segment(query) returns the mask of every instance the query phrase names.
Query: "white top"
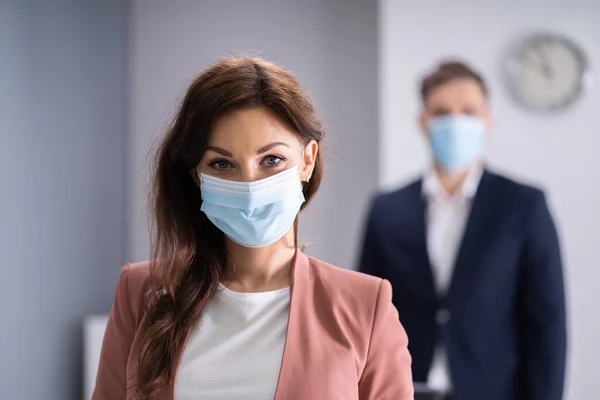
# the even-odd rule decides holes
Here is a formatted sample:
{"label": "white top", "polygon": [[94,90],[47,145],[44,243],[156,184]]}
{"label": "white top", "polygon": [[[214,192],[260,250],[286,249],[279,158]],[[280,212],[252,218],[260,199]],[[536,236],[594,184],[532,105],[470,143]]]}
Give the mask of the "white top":
{"label": "white top", "polygon": [[[423,181],[422,192],[427,201],[426,220],[426,226],[427,248],[436,287],[439,295],[445,295],[450,285],[458,252],[470,213],[472,201],[480,181],[483,171],[480,166],[471,170],[460,188],[453,196],[449,196],[442,186],[433,170],[427,173]],[[444,348],[441,344],[436,350],[432,366],[429,372],[428,385],[435,389],[447,391],[451,389],[451,382]],[[439,323],[447,323],[450,317],[449,311],[445,310],[437,315]]]}
{"label": "white top", "polygon": [[290,299],[290,289],[286,288],[269,292],[253,293],[244,293],[234,292],[220,285],[216,294],[207,305],[199,323],[190,332],[175,379],[175,400],[272,400],[275,396],[286,338]]}

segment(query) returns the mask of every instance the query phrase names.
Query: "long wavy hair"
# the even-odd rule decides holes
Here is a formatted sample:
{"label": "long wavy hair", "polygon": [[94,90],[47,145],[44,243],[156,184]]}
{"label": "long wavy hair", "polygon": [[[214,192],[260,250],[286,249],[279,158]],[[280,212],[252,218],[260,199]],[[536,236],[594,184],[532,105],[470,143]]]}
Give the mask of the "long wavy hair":
{"label": "long wavy hair", "polygon": [[[154,293],[146,303],[146,317],[143,322],[136,383],[133,389],[135,398],[146,399],[173,381],[175,358],[182,350],[188,331],[200,316],[207,302],[215,292],[229,262],[223,233],[216,228],[200,210],[202,200],[200,191],[190,172],[198,165],[206,149],[211,130],[218,118],[233,111],[253,107],[266,107],[296,133],[299,140],[305,145],[314,140],[320,143],[326,134],[310,98],[291,74],[278,66],[257,58],[237,57],[223,60],[209,67],[191,83],[171,126],[157,148],[154,160],[153,180],[150,195],[152,231],[152,252],[148,293]],[[303,185],[305,206],[315,194],[321,182],[323,166],[322,155],[319,151],[311,179]]]}

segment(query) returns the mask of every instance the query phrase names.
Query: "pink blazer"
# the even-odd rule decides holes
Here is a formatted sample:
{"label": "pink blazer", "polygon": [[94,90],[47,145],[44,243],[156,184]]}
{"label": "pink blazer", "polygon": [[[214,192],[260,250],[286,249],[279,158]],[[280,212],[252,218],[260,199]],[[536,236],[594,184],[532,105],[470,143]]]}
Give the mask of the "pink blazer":
{"label": "pink blazer", "polygon": [[[399,321],[397,311],[391,302],[392,291],[389,282],[353,271],[337,268],[309,257],[298,251],[293,270],[290,310],[287,335],[275,400],[413,400],[411,358],[407,349],[408,338]],[[103,342],[93,400],[124,400],[132,395],[126,389],[135,385],[141,322],[145,318],[143,304],[145,282],[149,274],[149,262],[125,265],[121,272],[116,291],[114,303]],[[172,382],[157,395],[156,400],[174,400],[174,383]],[[175,371],[181,354],[176,358]]]}

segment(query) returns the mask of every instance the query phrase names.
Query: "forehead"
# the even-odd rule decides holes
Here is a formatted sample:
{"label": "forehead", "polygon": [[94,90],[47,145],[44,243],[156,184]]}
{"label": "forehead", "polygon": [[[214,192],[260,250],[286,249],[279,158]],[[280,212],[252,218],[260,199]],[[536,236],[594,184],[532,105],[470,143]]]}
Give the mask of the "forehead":
{"label": "forehead", "polygon": [[459,79],[454,79],[435,88],[430,92],[426,100],[425,104],[427,107],[436,106],[448,106],[462,104],[467,104],[480,105],[484,104],[486,100],[482,89],[476,80],[469,78],[461,78]]}
{"label": "forehead", "polygon": [[218,118],[211,132],[209,139],[209,146],[216,146],[226,148],[233,148],[254,150],[256,148],[268,143],[277,142],[291,143],[298,142],[297,134],[279,119],[277,115],[263,107],[257,107],[239,110],[224,115]]}

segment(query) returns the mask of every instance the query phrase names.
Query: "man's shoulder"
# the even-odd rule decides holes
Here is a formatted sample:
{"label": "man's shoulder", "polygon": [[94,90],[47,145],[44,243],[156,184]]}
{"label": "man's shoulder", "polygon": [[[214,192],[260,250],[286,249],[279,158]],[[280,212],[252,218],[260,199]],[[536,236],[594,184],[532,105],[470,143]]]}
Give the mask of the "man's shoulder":
{"label": "man's shoulder", "polygon": [[[538,196],[544,193],[544,189],[536,185],[527,183],[513,178],[503,173],[497,172],[486,168],[483,173],[483,177],[486,177],[492,181],[494,185],[504,190],[508,190],[515,193],[526,196]],[[380,204],[397,203],[398,200],[408,199],[412,199],[417,195],[421,195],[423,178],[412,178],[412,180],[396,189],[380,192],[375,195],[373,201]]]}
{"label": "man's shoulder", "polygon": [[[495,198],[502,199],[506,204],[531,206],[545,201],[545,196],[544,191],[541,187],[518,180],[502,173],[496,172],[486,168],[483,173],[480,185],[484,184],[496,194]],[[378,221],[387,221],[392,212],[395,215],[401,212],[413,212],[413,207],[422,197],[422,179],[418,178],[411,181],[397,189],[378,193],[372,198],[370,214],[372,218]]]}
{"label": "man's shoulder", "polygon": [[520,181],[503,174],[486,170],[485,173],[493,184],[498,192],[501,193],[503,198],[508,196],[528,201],[528,202],[541,200],[545,197],[543,188],[538,186]]}
{"label": "man's shoulder", "polygon": [[397,208],[398,204],[406,201],[413,200],[417,197],[421,196],[422,178],[412,180],[408,183],[396,189],[380,192],[375,195],[372,201],[373,207],[382,208],[392,207]]}

